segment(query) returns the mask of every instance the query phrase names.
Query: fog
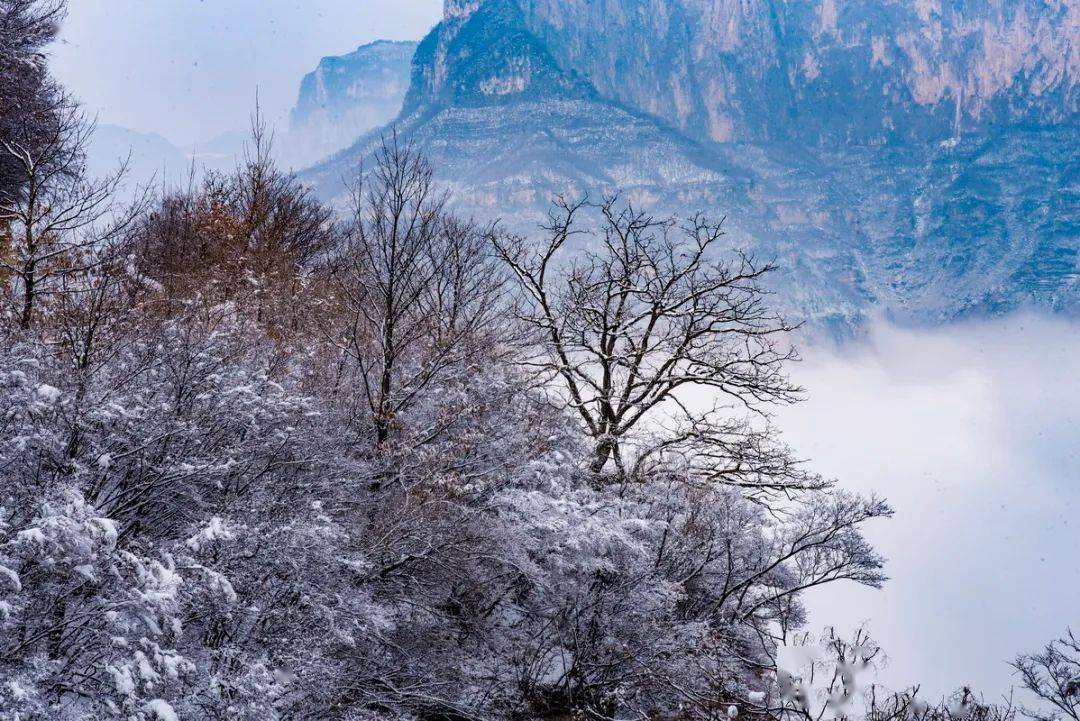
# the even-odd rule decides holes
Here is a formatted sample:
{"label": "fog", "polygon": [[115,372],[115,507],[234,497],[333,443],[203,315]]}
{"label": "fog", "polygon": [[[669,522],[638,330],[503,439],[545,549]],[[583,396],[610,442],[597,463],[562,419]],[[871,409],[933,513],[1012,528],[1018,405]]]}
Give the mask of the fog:
{"label": "fog", "polygon": [[896,518],[874,523],[869,536],[889,559],[890,582],[880,591],[844,585],[817,591],[810,598],[812,625],[852,630],[864,621],[889,655],[888,665],[878,671],[878,680],[895,687],[921,683],[925,697],[941,695],[967,683],[992,698],[1008,691],[1014,680],[1007,662],[1019,652],[1035,650],[1071,625],[1080,626],[1080,528],[1078,522],[1077,454],[1080,449],[1080,325],[1023,314],[996,320],[914,332],[876,323],[865,341],[839,348],[809,348],[794,376],[808,390],[808,401],[781,413],[779,420],[791,445],[821,473],[838,478],[845,487],[877,491],[892,501]]}
{"label": "fog", "polygon": [[420,39],[440,18],[441,0],[412,0],[392,4],[371,0],[94,0],[72,0],[59,44],[52,48],[54,73],[101,121],[143,132],[156,132],[183,146],[205,141],[222,132],[246,130],[258,90],[263,111],[269,119],[281,126],[296,100],[302,76],[314,69],[321,57],[349,52],[361,44],[378,39]]}

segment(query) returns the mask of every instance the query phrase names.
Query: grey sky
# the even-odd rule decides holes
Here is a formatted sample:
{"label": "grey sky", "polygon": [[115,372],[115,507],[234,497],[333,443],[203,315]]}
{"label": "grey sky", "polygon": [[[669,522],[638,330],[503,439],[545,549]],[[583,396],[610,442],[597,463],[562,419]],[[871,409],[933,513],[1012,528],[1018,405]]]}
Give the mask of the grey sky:
{"label": "grey sky", "polygon": [[283,119],[294,103],[302,75],[314,68],[321,56],[342,54],[374,39],[419,39],[440,17],[442,0],[72,0],[62,42],[52,50],[55,73],[105,122],[144,132],[157,132],[182,145],[204,140],[225,131],[245,129],[258,87],[264,111],[275,120]]}

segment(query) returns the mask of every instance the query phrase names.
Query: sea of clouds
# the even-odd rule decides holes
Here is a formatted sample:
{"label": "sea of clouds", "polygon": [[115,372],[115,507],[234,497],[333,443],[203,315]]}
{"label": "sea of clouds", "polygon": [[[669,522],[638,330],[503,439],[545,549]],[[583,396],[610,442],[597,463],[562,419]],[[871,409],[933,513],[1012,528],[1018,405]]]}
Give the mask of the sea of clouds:
{"label": "sea of clouds", "polygon": [[876,522],[868,531],[873,542],[889,559],[890,580],[882,591],[843,585],[815,591],[809,598],[813,626],[835,625],[840,632],[865,624],[890,657],[877,672],[877,680],[894,688],[921,683],[923,699],[941,696],[967,683],[991,699],[1007,693],[1015,681],[1008,663],[1018,652],[1035,651],[1070,625],[1080,631],[1080,329],[1080,324],[1028,314],[925,330],[903,329],[877,321],[863,340],[839,347],[809,347],[793,376],[809,393],[805,403],[782,411],[777,419],[789,443],[821,473],[838,479],[842,486],[886,495],[896,510],[895,518]]}

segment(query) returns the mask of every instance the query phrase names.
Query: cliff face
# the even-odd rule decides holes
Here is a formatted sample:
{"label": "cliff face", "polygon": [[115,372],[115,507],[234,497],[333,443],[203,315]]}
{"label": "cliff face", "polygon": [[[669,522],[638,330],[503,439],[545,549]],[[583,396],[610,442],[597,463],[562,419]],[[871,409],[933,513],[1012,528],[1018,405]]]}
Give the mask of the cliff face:
{"label": "cliff face", "polygon": [[[502,216],[508,225],[532,230],[552,195],[618,192],[661,213],[705,212],[726,218],[732,243],[779,262],[785,271],[774,280],[779,302],[792,314],[847,329],[872,307],[917,322],[935,322],[1029,305],[1080,313],[1080,126],[1077,121],[1078,7],[1075,0],[509,0],[447,0],[444,21],[418,46],[398,130],[425,148],[466,213]],[[339,194],[342,174],[377,144],[377,131],[307,176],[327,198]]]}
{"label": "cliff face", "polygon": [[416,49],[416,42],[376,41],[344,56],[322,58],[316,70],[303,78],[297,104],[291,114],[287,158],[297,165],[307,165],[346,147],[362,134],[391,120],[399,113],[410,82],[411,61]]}
{"label": "cliff face", "polygon": [[431,106],[499,104],[519,99],[523,96],[552,99],[583,96],[591,93],[588,84],[576,79],[573,72],[560,67],[544,43],[526,27],[524,13],[514,0],[446,0],[444,21],[421,42],[414,57],[412,83],[404,105],[403,115]]}
{"label": "cliff face", "polygon": [[527,29],[542,41],[560,68],[580,74],[604,96],[658,117],[694,136],[715,141],[797,140],[814,143],[845,141],[876,143],[897,139],[932,139],[1010,122],[1056,123],[1077,110],[1080,74],[1080,3],[1071,0],[588,0],[518,0]]}

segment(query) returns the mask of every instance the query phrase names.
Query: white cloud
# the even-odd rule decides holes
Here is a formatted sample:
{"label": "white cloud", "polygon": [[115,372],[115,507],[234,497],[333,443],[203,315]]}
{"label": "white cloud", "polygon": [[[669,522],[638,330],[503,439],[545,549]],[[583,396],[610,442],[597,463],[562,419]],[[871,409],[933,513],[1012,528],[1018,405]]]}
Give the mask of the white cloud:
{"label": "white cloud", "polygon": [[809,401],[782,413],[780,420],[790,442],[815,470],[837,478],[847,487],[878,490],[895,505],[897,516],[872,527],[871,538],[888,557],[891,580],[881,592],[844,586],[818,592],[810,599],[813,625],[833,624],[846,631],[865,619],[892,659],[880,679],[893,687],[922,682],[925,693],[940,695],[967,683],[992,695],[1007,692],[1012,680],[1007,663],[1017,652],[1032,651],[1080,619],[1080,528],[1077,462],[1080,438],[1080,326],[1027,314],[924,331],[902,330],[878,323],[864,343],[839,349],[811,348],[794,375],[809,391]]}

